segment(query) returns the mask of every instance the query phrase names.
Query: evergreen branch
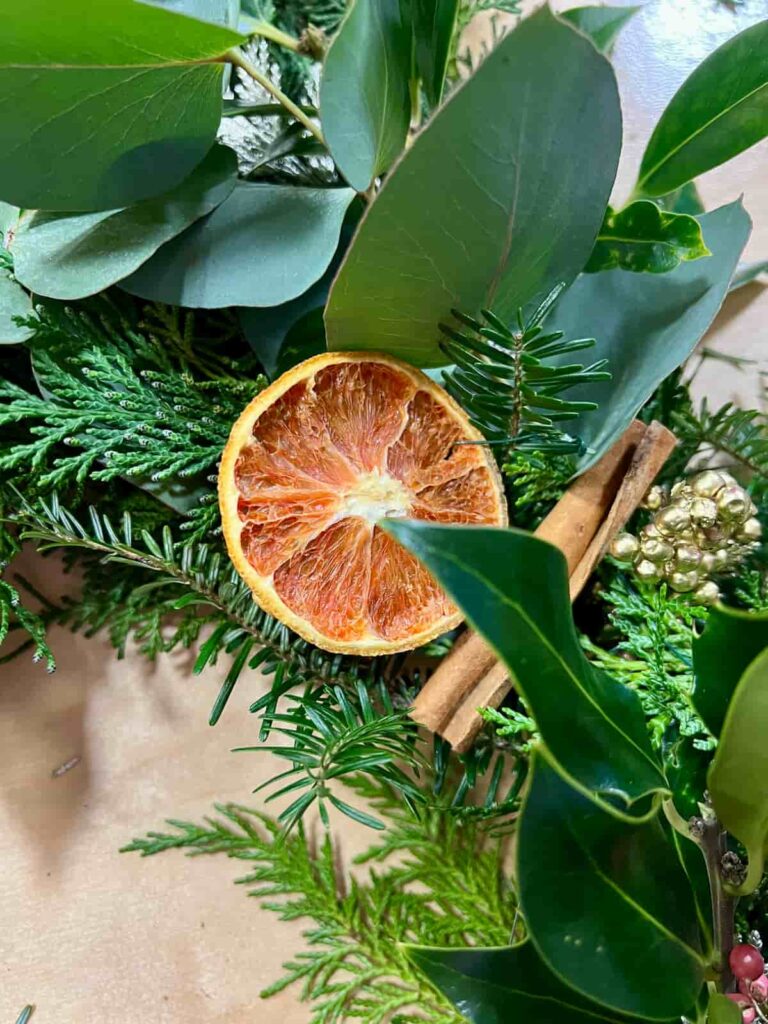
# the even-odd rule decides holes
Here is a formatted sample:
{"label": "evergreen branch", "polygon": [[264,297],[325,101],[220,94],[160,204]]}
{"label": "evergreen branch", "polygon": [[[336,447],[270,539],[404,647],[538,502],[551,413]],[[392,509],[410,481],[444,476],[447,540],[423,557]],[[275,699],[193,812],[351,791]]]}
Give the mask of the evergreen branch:
{"label": "evergreen branch", "polygon": [[563,332],[543,333],[543,321],[562,290],[561,285],[553,290],[526,322],[520,310],[516,329],[511,329],[489,310],[482,310],[483,323],[454,310],[454,316],[466,329],[459,330],[447,325],[439,325],[448,339],[440,346],[456,368],[444,375],[446,389],[465,407],[472,421],[485,435],[489,443],[506,445],[518,452],[543,452],[549,455],[581,454],[585,449],[580,438],[562,430],[559,424],[577,418],[580,413],[597,408],[594,402],[568,400],[561,397],[562,393],[581,384],[609,379],[605,358],[587,366],[577,363],[564,363],[562,358],[570,353],[594,346],[594,339],[563,341]]}
{"label": "evergreen branch", "polygon": [[47,622],[43,616],[25,607],[22,603],[19,591],[0,575],[0,647],[13,631],[19,630],[27,634],[28,639],[23,641],[9,653],[0,657],[1,664],[29,649],[33,650],[32,661],[37,662],[44,661],[48,672],[53,672],[55,668],[55,659],[46,639]]}
{"label": "evergreen branch", "polygon": [[768,423],[764,414],[756,410],[737,409],[730,403],[711,413],[705,399],[697,413],[691,408],[684,408],[673,415],[674,427],[682,445],[692,458],[695,454],[710,456],[716,453],[721,453],[759,479],[764,487],[768,482]]}

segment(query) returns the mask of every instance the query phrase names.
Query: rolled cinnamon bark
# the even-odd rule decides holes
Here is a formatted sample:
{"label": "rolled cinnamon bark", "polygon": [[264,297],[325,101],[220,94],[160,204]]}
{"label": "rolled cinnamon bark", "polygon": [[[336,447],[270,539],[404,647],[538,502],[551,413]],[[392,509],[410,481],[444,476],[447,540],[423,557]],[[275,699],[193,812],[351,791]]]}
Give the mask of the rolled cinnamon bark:
{"label": "rolled cinnamon bark", "polygon": [[[646,425],[634,420],[625,433],[594,466],[578,477],[537,529],[535,535],[559,546],[565,555],[570,576],[583,557],[617,492],[639,443],[646,431]],[[410,713],[413,719],[433,732],[442,732],[465,698],[496,664],[496,656],[483,639],[469,630],[465,637],[443,660],[417,697]]]}

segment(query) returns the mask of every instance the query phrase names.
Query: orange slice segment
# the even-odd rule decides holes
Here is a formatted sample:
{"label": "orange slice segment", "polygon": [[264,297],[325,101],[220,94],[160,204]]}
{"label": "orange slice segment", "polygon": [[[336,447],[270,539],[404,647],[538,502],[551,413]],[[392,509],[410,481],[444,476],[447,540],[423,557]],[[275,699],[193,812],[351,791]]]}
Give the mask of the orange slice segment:
{"label": "orange slice segment", "polygon": [[252,401],[235,424],[223,454],[219,476],[219,495],[224,534],[230,556],[261,607],[317,646],[332,651],[373,655],[411,649],[456,626],[462,617],[418,560],[375,524],[383,518],[404,516],[436,522],[503,525],[507,522],[502,483],[488,447],[457,442],[482,440],[458,405],[425,374],[389,356],[367,353],[324,353],[291,369]]}

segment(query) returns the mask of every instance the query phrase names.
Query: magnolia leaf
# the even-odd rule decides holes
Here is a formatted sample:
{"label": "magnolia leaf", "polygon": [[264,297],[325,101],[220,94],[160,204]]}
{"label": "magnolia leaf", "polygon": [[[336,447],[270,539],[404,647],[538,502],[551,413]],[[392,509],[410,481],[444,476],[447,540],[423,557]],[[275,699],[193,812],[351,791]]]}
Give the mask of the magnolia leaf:
{"label": "magnolia leaf", "polygon": [[77,299],[100,292],[137,269],[163,244],[219,205],[233,191],[237,174],[237,158],[227,147],[215,146],[184,182],[165,195],[121,210],[79,214],[35,213],[21,222],[13,247],[16,274],[19,280],[34,293],[60,299]]}
{"label": "magnolia leaf", "polygon": [[230,195],[217,209],[158,250],[139,270],[120,283],[127,291],[147,299],[188,307],[215,308],[233,306],[274,306],[301,295],[324,274],[336,250],[345,213],[355,193],[347,188],[310,188],[238,181]]}
{"label": "magnolia leaf", "polygon": [[408,947],[408,956],[471,1024],[509,1024],[513,1022],[556,1021],[561,1024],[639,1024],[636,1019],[608,1010],[586,999],[574,989],[569,987],[545,965],[532,942],[527,942],[505,948],[440,949]]}
{"label": "magnolia leaf", "polygon": [[712,993],[709,999],[707,1020],[707,1024],[742,1024],[742,1013],[735,1003],[724,995],[720,993]]}
{"label": "magnolia leaf", "polygon": [[27,317],[31,315],[33,310],[31,299],[7,268],[0,267],[0,346],[6,344],[17,344],[25,341],[34,333],[27,327],[21,326],[15,322],[15,317]]}
{"label": "magnolia leaf", "polygon": [[646,1020],[678,1019],[693,1007],[703,983],[705,964],[699,952],[696,909],[687,879],[657,817],[642,824],[629,824],[616,818],[569,785],[539,753],[532,760],[529,786],[518,825],[516,878],[526,924],[533,942],[546,965],[572,987],[595,1001]]}
{"label": "magnolia leaf", "polygon": [[736,270],[731,280],[728,291],[732,292],[757,280],[763,275],[768,273],[768,260],[741,263],[737,266]]}
{"label": "magnolia leaf", "polygon": [[749,665],[768,645],[768,612],[749,612],[720,605],[712,609],[702,635],[693,641],[693,664],[695,684],[692,700],[696,710],[714,737],[720,736],[728,706],[741,677]]}
{"label": "magnolia leaf", "polygon": [[703,236],[713,255],[703,260],[683,263],[669,274],[629,274],[619,269],[581,275],[562,297],[547,322],[547,329],[565,331],[568,337],[595,337],[597,343],[591,351],[591,359],[607,358],[611,381],[582,384],[569,392],[569,399],[597,402],[597,411],[582,413],[574,429],[589,448],[577,466],[580,473],[598,460],[623,432],[660,383],[687,359],[720,309],[736,264],[750,232],[751,222],[739,201],[700,217]]}
{"label": "magnolia leaf", "polygon": [[26,0],[7,13],[0,42],[0,121],[3,127],[3,146],[0,155],[0,197],[21,207],[78,212],[115,209],[167,192],[181,182],[203,158],[214,140],[220,119],[223,62],[216,60],[245,39],[233,31],[129,0],[68,0],[64,19],[59,0]]}
{"label": "magnolia leaf", "polygon": [[409,80],[411,67],[411,33],[402,13],[400,0],[353,0],[326,55],[320,89],[320,107],[323,132],[335,161],[348,183],[361,192],[367,190],[373,179],[389,167],[404,147],[410,120]]}
{"label": "magnolia leaf", "polygon": [[381,525],[401,543],[414,553],[426,566],[506,664],[537,725],[550,756],[574,783],[598,794],[612,814],[634,816],[648,812],[647,795],[669,790],[652,752],[637,694],[596,670],[584,655],[574,626],[569,597],[565,558],[559,549],[521,530],[428,525],[418,521],[388,519]]}
{"label": "magnolia leaf", "polygon": [[711,255],[704,242],[699,221],[693,216],[662,211],[655,203],[645,200],[638,200],[619,212],[609,209],[585,270],[591,273],[616,267],[635,272],[666,273],[676,268],[683,261],[690,261]]}
{"label": "magnolia leaf", "polygon": [[697,176],[735,156],[768,135],[768,20],[764,20],[744,30],[721,46],[696,68],[676,93],[663,113],[653,133],[643,156],[636,190],[644,194],[656,196],[671,192]]}
{"label": "magnolia leaf", "polygon": [[442,99],[446,73],[456,22],[459,4],[457,0],[409,0],[411,14],[416,70],[428,102],[433,108],[438,106]]}
{"label": "magnolia leaf", "polygon": [[611,52],[613,45],[621,30],[641,8],[637,6],[617,7],[591,6],[585,6],[570,9],[561,13],[560,17],[570,22],[582,32],[590,37],[598,49],[606,54]]}
{"label": "magnolia leaf", "polygon": [[383,350],[420,365],[444,365],[438,325],[455,307],[472,316],[486,306],[508,321],[522,305],[547,294],[558,281],[571,281],[587,260],[602,220],[616,169],[621,140],[621,119],[615,78],[609,63],[584,36],[543,8],[510,32],[435,114],[391,172],[362,220],[333,286],[325,314],[329,348]]}
{"label": "magnolia leaf", "polygon": [[768,832],[768,744],[764,741],[768,731],[768,649],[765,649],[750,663],[740,678],[726,713],[717,749],[708,773],[708,788],[714,811],[724,828],[746,848],[748,855],[748,875],[738,892],[745,894],[754,891],[762,878]]}

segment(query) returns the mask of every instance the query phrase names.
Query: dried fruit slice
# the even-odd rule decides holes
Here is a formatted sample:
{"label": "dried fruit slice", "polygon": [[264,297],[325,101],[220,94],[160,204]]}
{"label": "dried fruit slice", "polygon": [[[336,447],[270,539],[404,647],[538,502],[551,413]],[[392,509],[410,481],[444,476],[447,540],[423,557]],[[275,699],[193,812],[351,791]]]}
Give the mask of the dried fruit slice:
{"label": "dried fruit slice", "polygon": [[329,353],[312,358],[287,372],[251,402],[234,426],[224,452],[219,475],[219,493],[224,533],[231,559],[263,608],[314,644],[327,650],[372,655],[410,649],[457,625],[461,616],[419,561],[375,525],[382,518],[407,516],[437,522],[503,525],[507,521],[502,486],[494,461],[486,446],[456,444],[480,438],[458,405],[426,375],[391,357],[369,353]]}

